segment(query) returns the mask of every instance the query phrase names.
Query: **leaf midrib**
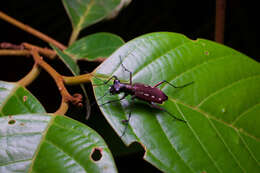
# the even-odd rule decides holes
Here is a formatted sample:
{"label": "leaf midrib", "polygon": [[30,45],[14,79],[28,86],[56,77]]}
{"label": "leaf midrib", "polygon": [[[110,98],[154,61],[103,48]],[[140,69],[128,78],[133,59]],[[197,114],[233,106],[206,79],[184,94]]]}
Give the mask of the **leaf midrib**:
{"label": "leaf midrib", "polygon": [[81,17],[80,18],[78,23],[75,27],[74,29],[79,30],[81,30],[83,28],[82,25],[83,24],[86,17],[89,13],[91,9],[94,4],[94,2],[96,1],[92,0],[88,3],[90,4],[87,4],[87,7],[85,11]]}
{"label": "leaf midrib", "polygon": [[0,106],[0,112],[3,113],[2,110],[4,106],[9,99],[9,98],[13,96],[13,92],[14,94],[15,92],[20,86],[14,83],[15,84],[11,83],[11,84],[16,85],[10,90],[6,88],[5,89],[10,92],[9,93],[8,95],[4,100]]}
{"label": "leaf midrib", "polygon": [[29,173],[33,173],[33,169],[32,169],[34,165],[35,160],[39,152],[42,145],[45,140],[48,130],[50,127],[54,122],[56,116],[54,115],[52,115],[51,119],[48,124],[43,133],[42,134],[42,138],[40,139],[40,143],[38,145],[37,150],[36,148],[35,153],[33,157],[32,158],[32,162],[29,169],[28,170]]}

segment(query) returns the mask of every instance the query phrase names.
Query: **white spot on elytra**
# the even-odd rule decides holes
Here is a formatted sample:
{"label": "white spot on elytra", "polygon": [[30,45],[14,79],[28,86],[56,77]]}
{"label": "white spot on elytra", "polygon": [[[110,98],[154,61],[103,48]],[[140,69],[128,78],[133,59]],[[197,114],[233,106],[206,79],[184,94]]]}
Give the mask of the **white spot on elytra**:
{"label": "white spot on elytra", "polygon": [[163,99],[159,98],[157,99],[160,101]]}
{"label": "white spot on elytra", "polygon": [[151,97],[154,98],[156,97],[152,95]]}
{"label": "white spot on elytra", "polygon": [[143,95],[148,97],[150,95],[146,93]]}

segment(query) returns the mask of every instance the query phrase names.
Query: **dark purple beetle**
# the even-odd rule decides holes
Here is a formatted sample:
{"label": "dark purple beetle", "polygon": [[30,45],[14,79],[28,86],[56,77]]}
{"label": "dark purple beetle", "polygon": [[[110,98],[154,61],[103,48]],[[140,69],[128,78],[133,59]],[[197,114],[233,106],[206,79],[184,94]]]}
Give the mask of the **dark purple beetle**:
{"label": "dark purple beetle", "polygon": [[[177,120],[184,122],[187,122],[181,119],[180,119],[173,115],[165,109],[156,104],[161,104],[165,101],[168,100],[168,96],[161,90],[157,87],[165,82],[175,88],[182,88],[187,86],[193,83],[193,82],[180,86],[175,86],[169,82],[165,80],[162,81],[153,86],[145,85],[147,84],[137,83],[132,84],[132,72],[130,71],[121,63],[122,66],[124,70],[130,73],[130,83],[123,83],[115,76],[110,77],[104,84],[107,84],[110,80],[114,79],[113,84],[109,89],[109,93],[113,95],[121,93],[124,93],[124,96],[122,98],[115,100],[111,100],[107,102],[100,105],[101,106],[114,102],[117,102],[123,100],[126,96],[130,95],[132,96],[131,98],[132,100],[136,98],[147,102],[153,107],[166,112],[171,116]],[[129,116],[127,120],[123,120],[123,122],[128,123],[130,119],[131,115],[131,111],[130,110]],[[126,127],[121,136],[121,137],[125,134],[127,126]]]}

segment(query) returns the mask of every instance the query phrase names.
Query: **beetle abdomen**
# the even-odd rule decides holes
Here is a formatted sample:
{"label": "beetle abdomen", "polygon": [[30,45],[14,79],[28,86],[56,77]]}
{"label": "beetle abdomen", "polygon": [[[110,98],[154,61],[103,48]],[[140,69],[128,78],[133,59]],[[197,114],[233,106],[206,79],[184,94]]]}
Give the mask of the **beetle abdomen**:
{"label": "beetle abdomen", "polygon": [[148,85],[138,83],[134,83],[136,84],[133,84],[133,88],[135,97],[148,102],[153,102],[161,104],[162,103],[168,99],[168,97],[158,88],[154,88]]}

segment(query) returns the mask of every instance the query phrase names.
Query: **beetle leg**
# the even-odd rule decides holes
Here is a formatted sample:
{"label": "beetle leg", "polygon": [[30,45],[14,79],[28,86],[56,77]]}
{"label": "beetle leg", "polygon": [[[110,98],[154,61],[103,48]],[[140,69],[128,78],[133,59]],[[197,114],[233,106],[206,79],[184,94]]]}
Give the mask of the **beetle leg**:
{"label": "beetle leg", "polygon": [[121,56],[119,56],[120,58],[120,62],[122,67],[125,71],[129,72],[130,76],[129,80],[130,78],[130,85],[132,85],[132,72],[126,68],[123,64]]}
{"label": "beetle leg", "polygon": [[168,111],[162,107],[161,107],[155,103],[153,102],[150,103],[151,107],[158,109],[167,113],[169,114],[167,115],[169,115],[175,119],[179,121],[185,122],[186,124],[186,121],[179,118],[173,115]]}
{"label": "beetle leg", "polygon": [[[119,137],[122,138],[126,132],[128,126],[132,113],[131,107],[130,106],[130,111],[128,115],[128,118],[125,120],[121,120],[123,121],[121,122],[126,124],[123,132],[121,136]],[[131,97],[131,103],[136,97],[134,95]]]}
{"label": "beetle leg", "polygon": [[128,127],[131,116],[132,111],[131,109],[128,115],[128,119],[126,120],[122,120],[123,123],[125,123],[125,127],[123,132],[121,136],[119,137],[121,138],[125,135],[127,128]]}
{"label": "beetle leg", "polygon": [[113,75],[113,76],[108,79],[108,80],[103,83],[106,84],[110,81],[110,80],[114,78],[116,80],[118,80],[117,76]]}
{"label": "beetle leg", "polygon": [[128,94],[124,94],[124,96],[122,98],[114,100],[111,100],[100,105],[98,106],[101,106],[111,103],[120,101],[124,99]]}

